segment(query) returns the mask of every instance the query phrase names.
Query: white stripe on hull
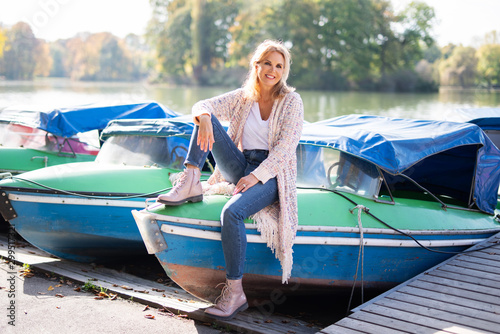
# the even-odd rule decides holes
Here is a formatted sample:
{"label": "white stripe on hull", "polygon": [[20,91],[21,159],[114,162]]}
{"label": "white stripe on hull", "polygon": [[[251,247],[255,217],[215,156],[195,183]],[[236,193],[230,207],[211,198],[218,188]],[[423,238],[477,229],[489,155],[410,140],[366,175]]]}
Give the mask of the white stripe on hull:
{"label": "white stripe on hull", "polygon": [[[320,236],[316,237],[312,236],[297,236],[293,244],[340,246],[359,246],[360,242],[360,238],[326,237]],[[195,238],[220,241],[221,237],[220,232],[208,231],[199,229],[175,226],[166,224],[162,224],[161,231],[170,234]],[[410,239],[406,240],[381,239],[369,238],[364,238],[363,242],[365,246],[388,247],[420,247],[416,242]],[[454,240],[418,240],[421,244],[427,247],[441,247],[464,246],[471,246],[485,239],[456,239]],[[262,238],[260,234],[247,234],[247,241],[250,243],[265,243],[266,241]]]}
{"label": "white stripe on hull", "polygon": [[[156,214],[149,212],[142,211],[141,213],[149,216],[151,220],[161,221],[160,222],[188,224],[191,225],[213,227],[220,227],[220,221],[208,220],[162,215]],[[494,229],[462,230],[399,230],[405,233],[412,235],[461,235],[476,234],[500,232],[500,228]],[[297,231],[312,232],[328,232],[351,233],[359,233],[359,227],[353,227],[330,226],[310,225],[299,225]],[[363,228],[363,233],[374,234],[380,234],[401,235],[401,233],[388,228],[387,229],[379,228]],[[245,224],[245,228],[249,230],[257,228],[255,224]]]}
{"label": "white stripe on hull", "polygon": [[51,196],[25,195],[23,194],[9,194],[9,200],[14,201],[35,203],[56,204],[78,205],[97,206],[129,207],[138,209],[142,209],[146,207],[145,200],[138,201],[110,199],[77,198],[73,197]]}

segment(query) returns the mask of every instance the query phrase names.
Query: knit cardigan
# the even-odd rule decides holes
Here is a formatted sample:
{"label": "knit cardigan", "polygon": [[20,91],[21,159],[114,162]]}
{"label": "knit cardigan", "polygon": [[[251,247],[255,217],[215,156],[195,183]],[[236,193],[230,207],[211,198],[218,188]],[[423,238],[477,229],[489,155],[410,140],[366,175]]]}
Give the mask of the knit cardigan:
{"label": "knit cardigan", "polygon": [[[265,183],[270,179],[276,177],[278,186],[279,201],[263,209],[251,217],[257,225],[258,230],[281,264],[282,268],[282,283],[287,282],[291,275],[293,263],[292,249],[298,224],[296,185],[297,164],[296,159],[296,150],[302,131],[304,111],[302,101],[299,94],[292,92],[279,99],[275,100],[269,119],[269,131],[268,135],[269,155],[252,173],[260,182]],[[254,101],[245,97],[243,89],[238,89],[228,93],[196,103],[193,107],[193,116],[196,124],[199,115],[206,114],[213,114],[221,121],[229,121],[228,135],[241,150],[241,142],[244,126]],[[208,180],[209,185],[224,181],[224,180],[216,165],[214,173]]]}

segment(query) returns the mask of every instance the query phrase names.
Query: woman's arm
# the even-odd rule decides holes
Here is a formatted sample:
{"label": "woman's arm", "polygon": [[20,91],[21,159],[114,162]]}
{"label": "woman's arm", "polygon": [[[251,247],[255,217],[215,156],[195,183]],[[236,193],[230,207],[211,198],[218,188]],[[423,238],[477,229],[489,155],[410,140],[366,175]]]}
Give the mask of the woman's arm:
{"label": "woman's arm", "polygon": [[212,98],[199,101],[195,104],[192,109],[193,120],[195,124],[199,125],[199,117],[203,114],[214,115],[221,121],[230,121],[235,107],[238,103],[242,103],[243,99],[243,89],[238,89]]}

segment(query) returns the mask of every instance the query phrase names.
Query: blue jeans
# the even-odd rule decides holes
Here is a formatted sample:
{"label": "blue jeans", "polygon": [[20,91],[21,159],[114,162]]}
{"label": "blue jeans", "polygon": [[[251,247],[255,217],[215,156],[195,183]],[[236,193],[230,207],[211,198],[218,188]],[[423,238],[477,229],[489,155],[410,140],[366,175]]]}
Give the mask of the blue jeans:
{"label": "blue jeans", "polygon": [[[244,191],[233,196],[226,204],[221,213],[221,233],[222,245],[226,266],[226,278],[233,280],[242,278],[244,269],[247,243],[244,219],[277,201],[278,195],[277,178],[271,178],[264,184],[260,182]],[[240,151],[230,138],[216,117],[211,115],[215,143],[212,148],[212,154],[220,172],[226,181],[235,184],[243,177],[249,174],[259,166],[267,157],[269,151],[259,150],[250,150]],[[201,150],[197,144],[198,126],[196,126],[192,136],[185,163],[197,166],[201,169],[209,153]]]}

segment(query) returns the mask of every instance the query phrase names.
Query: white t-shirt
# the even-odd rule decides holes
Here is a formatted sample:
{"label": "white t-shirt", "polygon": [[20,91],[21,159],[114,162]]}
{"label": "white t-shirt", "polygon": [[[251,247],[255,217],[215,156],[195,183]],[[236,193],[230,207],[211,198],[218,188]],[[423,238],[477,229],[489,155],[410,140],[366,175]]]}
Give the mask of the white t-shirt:
{"label": "white t-shirt", "polygon": [[265,121],[261,118],[259,106],[256,101],[253,105],[246,122],[244,128],[242,139],[242,146],[244,150],[253,150],[257,149],[262,150],[268,150],[268,141],[269,123],[269,119]]}

